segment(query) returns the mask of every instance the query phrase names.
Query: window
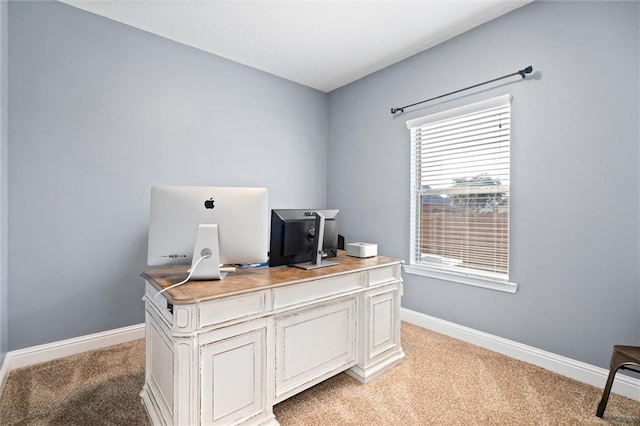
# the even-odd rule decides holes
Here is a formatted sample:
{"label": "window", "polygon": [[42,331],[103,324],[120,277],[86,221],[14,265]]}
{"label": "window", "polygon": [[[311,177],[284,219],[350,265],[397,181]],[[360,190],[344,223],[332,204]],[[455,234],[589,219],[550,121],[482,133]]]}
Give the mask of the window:
{"label": "window", "polygon": [[509,269],[510,125],[510,95],[504,95],[496,98],[408,121],[406,126],[411,132],[411,257],[406,271],[515,293],[516,285],[508,282]]}

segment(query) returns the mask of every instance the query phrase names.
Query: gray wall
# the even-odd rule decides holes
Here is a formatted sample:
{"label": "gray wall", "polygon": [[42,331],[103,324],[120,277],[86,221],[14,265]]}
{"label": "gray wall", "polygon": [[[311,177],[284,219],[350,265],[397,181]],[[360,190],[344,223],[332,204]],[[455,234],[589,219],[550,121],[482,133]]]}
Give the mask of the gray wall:
{"label": "gray wall", "polygon": [[8,316],[7,303],[8,299],[7,290],[7,196],[7,115],[8,104],[7,81],[8,42],[7,7],[7,2],[0,0],[0,364],[1,366],[8,350]]}
{"label": "gray wall", "polygon": [[[606,368],[613,344],[640,344],[639,205],[639,41],[640,4],[636,2],[535,2],[435,47],[333,92],[329,96],[329,163],[328,204],[341,209],[341,225],[348,241],[378,242],[380,254],[409,258],[409,135],[404,121],[441,110],[506,93],[513,94],[512,110],[511,279],[521,286],[515,295],[406,274],[403,307]],[[406,111],[404,115],[393,117],[388,110],[516,71],[530,64],[537,70],[533,79],[504,81]]]}
{"label": "gray wall", "polygon": [[268,186],[271,207],[325,207],[327,198],[328,95],[57,2],[10,2],[8,11],[9,27],[9,238],[9,351],[143,322],[143,282],[139,275],[146,267],[149,186],[157,184],[250,186]]}

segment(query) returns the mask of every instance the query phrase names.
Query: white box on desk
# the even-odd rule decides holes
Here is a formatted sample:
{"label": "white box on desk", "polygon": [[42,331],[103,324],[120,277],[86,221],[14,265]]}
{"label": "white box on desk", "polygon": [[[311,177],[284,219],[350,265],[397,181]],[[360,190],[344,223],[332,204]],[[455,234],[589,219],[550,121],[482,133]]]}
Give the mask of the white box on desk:
{"label": "white box on desk", "polygon": [[372,257],[377,256],[377,244],[372,243],[360,242],[356,242],[352,243],[346,243],[346,251],[347,255],[361,258]]}

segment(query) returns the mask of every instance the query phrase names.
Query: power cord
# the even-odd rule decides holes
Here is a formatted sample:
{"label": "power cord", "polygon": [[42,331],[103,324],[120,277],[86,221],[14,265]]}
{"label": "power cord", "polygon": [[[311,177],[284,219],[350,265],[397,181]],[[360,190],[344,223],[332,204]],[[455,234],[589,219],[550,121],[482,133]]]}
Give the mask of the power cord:
{"label": "power cord", "polygon": [[159,295],[164,292],[171,289],[184,284],[188,282],[198,265],[201,261],[210,257],[211,257],[211,252],[209,251],[208,253],[202,256],[198,259],[190,270],[188,275],[184,280],[165,288],[161,290],[154,296],[154,300],[156,300]]}

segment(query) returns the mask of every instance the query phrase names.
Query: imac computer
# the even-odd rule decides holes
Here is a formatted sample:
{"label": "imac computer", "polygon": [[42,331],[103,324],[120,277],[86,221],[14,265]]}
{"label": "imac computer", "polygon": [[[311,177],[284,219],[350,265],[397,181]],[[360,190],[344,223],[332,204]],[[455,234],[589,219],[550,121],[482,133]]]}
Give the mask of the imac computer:
{"label": "imac computer", "polygon": [[327,259],[337,256],[338,238],[338,216],[339,210],[305,209],[273,209],[271,213],[271,229],[269,259],[269,266],[291,265],[305,269],[312,269],[338,264]]}
{"label": "imac computer", "polygon": [[190,279],[200,280],[221,279],[225,276],[220,270],[221,264],[244,264],[265,263],[268,259],[269,231],[269,218],[267,188],[219,187],[164,186],[153,186],[151,190],[151,197],[147,262],[149,266],[163,266],[181,264],[191,264]]}

